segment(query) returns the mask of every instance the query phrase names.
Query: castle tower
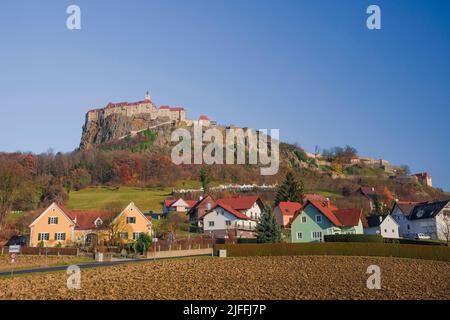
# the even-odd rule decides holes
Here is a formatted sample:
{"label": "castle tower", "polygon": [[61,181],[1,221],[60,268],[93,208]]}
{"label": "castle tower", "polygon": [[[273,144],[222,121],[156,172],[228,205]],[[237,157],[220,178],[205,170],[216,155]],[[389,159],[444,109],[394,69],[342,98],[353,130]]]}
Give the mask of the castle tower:
{"label": "castle tower", "polygon": [[145,94],[145,100],[150,101],[151,100],[150,95],[148,89]]}

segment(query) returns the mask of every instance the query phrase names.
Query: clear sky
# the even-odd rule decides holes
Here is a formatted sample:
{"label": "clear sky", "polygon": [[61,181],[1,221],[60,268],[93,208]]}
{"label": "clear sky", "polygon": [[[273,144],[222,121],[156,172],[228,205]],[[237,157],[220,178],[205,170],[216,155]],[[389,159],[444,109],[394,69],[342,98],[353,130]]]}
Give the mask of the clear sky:
{"label": "clear sky", "polygon": [[[357,148],[360,154],[386,159],[395,164],[408,164],[413,172],[428,171],[432,176],[435,185],[450,191],[450,1],[316,0],[206,0],[110,1],[90,0],[2,1],[0,7],[0,150],[43,152],[50,148],[56,151],[71,151],[78,146],[86,110],[112,102],[141,100],[148,88],[156,105],[184,106],[193,119],[203,113],[223,124],[233,124],[258,128],[279,128],[282,141],[295,142],[312,152],[317,144],[322,148],[348,144]],[[382,9],[382,30],[372,32],[366,28],[366,7],[377,3]],[[74,3],[81,7],[82,30],[72,32],[66,28],[66,7]]]}

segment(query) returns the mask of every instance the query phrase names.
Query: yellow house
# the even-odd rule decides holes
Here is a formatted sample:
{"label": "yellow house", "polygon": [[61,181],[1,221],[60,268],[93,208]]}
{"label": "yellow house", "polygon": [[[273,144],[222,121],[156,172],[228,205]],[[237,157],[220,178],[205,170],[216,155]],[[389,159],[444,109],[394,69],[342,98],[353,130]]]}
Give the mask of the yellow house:
{"label": "yellow house", "polygon": [[152,236],[152,223],[137,207],[132,201],[124,210],[115,217],[110,212],[92,211],[83,211],[69,210],[60,204],[53,203],[42,213],[34,220],[30,226],[30,246],[36,246],[40,245],[52,247],[57,245],[66,246],[75,244],[86,246],[93,244],[93,242],[101,240],[110,240],[114,238],[122,242],[128,242],[136,240],[142,232]]}
{"label": "yellow house", "polygon": [[76,224],[68,214],[64,207],[60,206],[53,202],[48,208],[35,219],[29,227],[30,229],[30,246],[37,246],[40,242],[46,246],[54,246],[60,243],[62,244],[73,243],[75,238],[75,228]]}
{"label": "yellow house", "polygon": [[110,232],[110,238],[115,238],[119,239],[124,242],[134,241],[138,239],[140,234],[144,233],[153,236],[152,224],[149,217],[148,219],[132,201],[111,223]]}

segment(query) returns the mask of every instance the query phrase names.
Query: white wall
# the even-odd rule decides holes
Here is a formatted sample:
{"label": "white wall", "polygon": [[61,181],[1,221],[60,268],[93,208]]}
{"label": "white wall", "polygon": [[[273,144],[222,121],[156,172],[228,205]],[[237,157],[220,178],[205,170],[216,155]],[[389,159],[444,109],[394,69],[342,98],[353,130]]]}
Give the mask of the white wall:
{"label": "white wall", "polygon": [[[203,228],[205,232],[216,230],[233,229],[237,227],[246,228],[250,228],[252,229],[257,226],[255,221],[246,220],[242,220],[237,218],[220,207],[218,207],[203,217]],[[226,225],[226,221],[231,221],[231,225],[229,226]],[[210,221],[214,222],[214,226],[210,226],[209,223]]]}
{"label": "white wall", "polygon": [[380,226],[379,228],[381,232],[381,235],[385,238],[398,238],[400,237],[399,232],[399,226],[396,222],[392,217],[388,215],[384,220]]}
{"label": "white wall", "polygon": [[262,212],[262,208],[255,202],[251,208],[246,210],[240,211],[250,218],[254,220],[258,220],[260,217]]}
{"label": "white wall", "polygon": [[[394,220],[398,223],[399,227],[399,236],[403,238],[407,238],[412,237],[411,224],[412,224],[410,220],[405,216],[398,206],[395,206],[395,207],[391,215]],[[408,230],[408,225],[410,225],[410,230]]]}

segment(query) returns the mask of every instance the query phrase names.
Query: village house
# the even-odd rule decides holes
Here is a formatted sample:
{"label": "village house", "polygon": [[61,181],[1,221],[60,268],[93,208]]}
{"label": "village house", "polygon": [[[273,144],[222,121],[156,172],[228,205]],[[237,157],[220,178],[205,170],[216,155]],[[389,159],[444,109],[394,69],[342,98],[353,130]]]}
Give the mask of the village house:
{"label": "village house", "polygon": [[323,242],[325,235],[346,234],[363,234],[362,215],[362,209],[351,209],[341,210],[332,205],[327,201],[307,200],[305,204],[297,211],[287,227],[291,230],[291,243],[312,242]]}
{"label": "village house", "polygon": [[275,219],[277,222],[279,224],[284,228],[288,225],[290,221],[294,216],[296,212],[300,209],[302,205],[300,203],[296,202],[280,202],[274,209],[274,213]]}
{"label": "village house", "polygon": [[234,235],[238,237],[254,237],[254,230],[265,206],[259,196],[238,196],[234,197],[224,198],[217,200],[213,208],[205,213],[201,219],[204,233],[214,234],[217,237],[226,237],[230,231],[234,232]]}
{"label": "village house", "polygon": [[234,209],[228,205],[223,203],[217,203],[213,209],[205,214],[203,218],[203,230],[205,234],[213,234],[217,238],[226,238],[230,235],[230,231],[235,237],[242,238],[240,237],[249,238],[254,237],[254,230],[257,224],[257,221],[251,219],[246,215]]}
{"label": "village house", "polygon": [[399,226],[399,237],[403,238],[407,238],[410,233],[411,225],[408,218],[410,214],[416,205],[427,203],[425,202],[421,202],[399,201],[397,200],[394,204],[390,212],[390,214],[395,221],[396,221]]}
{"label": "village house", "polygon": [[399,224],[389,215],[381,215],[373,214],[368,216],[363,219],[364,234],[371,235],[380,235],[384,238],[392,238],[399,239]]}
{"label": "village house", "polygon": [[165,199],[163,202],[163,215],[167,217],[167,214],[171,212],[184,213],[188,212],[196,203],[196,201],[194,200],[184,200],[183,198],[180,198],[176,199]]}
{"label": "village house", "polygon": [[433,240],[446,240],[450,231],[450,200],[443,201],[418,204],[414,207],[408,217],[407,228],[405,235],[406,238],[420,238],[420,235],[424,235],[429,237]]}
{"label": "village house", "polygon": [[264,204],[260,198],[261,197],[254,195],[249,196],[239,196],[223,198],[217,200],[217,204],[223,204],[227,205],[236,210],[242,213],[251,219],[257,221],[259,218],[264,208]]}
{"label": "village house", "polygon": [[191,224],[200,228],[204,227],[203,226],[202,221],[203,216],[215,206],[215,200],[209,195],[205,196],[207,197],[200,197],[200,198],[190,209],[187,213],[188,217],[189,220]]}
{"label": "village house", "polygon": [[30,225],[30,246],[36,246],[41,245],[50,247],[55,246],[67,246],[76,245],[88,246],[99,241],[106,241],[117,236],[123,242],[133,241],[137,239],[141,233],[152,234],[152,223],[136,206],[132,201],[125,209],[116,216],[112,213],[96,211],[85,211],[69,210],[62,204],[53,203],[36,218]]}
{"label": "village house", "polygon": [[[277,222],[284,228],[288,225],[290,221],[293,217],[296,212],[301,208],[302,204],[297,202],[280,202],[274,209],[274,215]],[[332,206],[327,198],[321,195],[315,194],[304,194],[304,201],[310,200],[314,200],[318,201],[327,202]]]}
{"label": "village house", "polygon": [[380,207],[379,209],[384,209],[388,205],[388,201],[393,201],[394,197],[392,193],[386,188],[380,187],[361,187],[354,192],[353,192],[352,196],[361,196],[368,200],[371,212],[377,211],[377,203]]}

